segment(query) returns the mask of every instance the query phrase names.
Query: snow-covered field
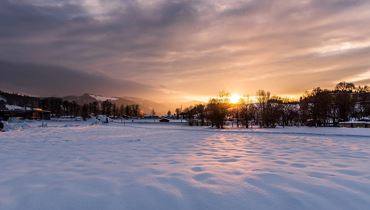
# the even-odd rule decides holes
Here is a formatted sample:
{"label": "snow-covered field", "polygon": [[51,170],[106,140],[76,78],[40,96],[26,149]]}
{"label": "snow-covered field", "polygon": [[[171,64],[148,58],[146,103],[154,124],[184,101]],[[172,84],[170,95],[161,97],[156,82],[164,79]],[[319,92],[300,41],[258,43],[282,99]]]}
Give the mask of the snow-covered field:
{"label": "snow-covered field", "polygon": [[39,127],[40,123],[33,123],[8,132],[0,133],[0,209],[39,210],[91,210],[114,209],[163,210],[249,210],[281,209],[286,210],[370,210],[370,130],[362,129],[328,128],[324,129],[306,128],[291,128],[243,130],[232,129],[220,131],[211,129],[176,125],[136,124],[127,124],[91,125],[81,122],[49,122],[47,127]]}

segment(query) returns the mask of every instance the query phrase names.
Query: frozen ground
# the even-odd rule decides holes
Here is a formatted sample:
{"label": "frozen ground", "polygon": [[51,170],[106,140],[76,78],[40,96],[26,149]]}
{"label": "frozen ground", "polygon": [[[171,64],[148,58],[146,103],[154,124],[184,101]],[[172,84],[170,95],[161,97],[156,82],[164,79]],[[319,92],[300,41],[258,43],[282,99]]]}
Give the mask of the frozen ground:
{"label": "frozen ground", "polygon": [[39,123],[31,123],[9,132],[0,133],[0,209],[39,210],[100,210],[104,209],[173,210],[183,209],[190,210],[264,210],[269,209],[298,210],[368,210],[370,206],[370,129],[337,129],[293,128],[244,131],[238,129],[221,131],[211,129],[174,125],[128,124],[116,124],[91,126],[87,123],[75,122],[50,122],[47,127],[39,127]]}

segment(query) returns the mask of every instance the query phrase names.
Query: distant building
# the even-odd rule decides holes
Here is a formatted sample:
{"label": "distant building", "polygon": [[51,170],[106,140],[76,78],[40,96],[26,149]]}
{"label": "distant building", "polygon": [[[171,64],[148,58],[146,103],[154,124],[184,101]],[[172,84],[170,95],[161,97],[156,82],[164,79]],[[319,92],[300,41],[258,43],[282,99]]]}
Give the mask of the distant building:
{"label": "distant building", "polygon": [[345,122],[340,122],[339,125],[340,127],[355,128],[370,128],[370,122],[368,121],[349,121]]}
{"label": "distant building", "polygon": [[158,121],[161,122],[168,122],[166,123],[170,122],[170,120],[166,118],[162,118]]}
{"label": "distant building", "polygon": [[33,108],[35,109],[19,110],[21,109],[7,110],[0,110],[0,120],[7,120],[12,117],[21,118],[21,119],[40,120],[50,120],[51,116],[51,112],[50,111],[46,111],[38,108]]}

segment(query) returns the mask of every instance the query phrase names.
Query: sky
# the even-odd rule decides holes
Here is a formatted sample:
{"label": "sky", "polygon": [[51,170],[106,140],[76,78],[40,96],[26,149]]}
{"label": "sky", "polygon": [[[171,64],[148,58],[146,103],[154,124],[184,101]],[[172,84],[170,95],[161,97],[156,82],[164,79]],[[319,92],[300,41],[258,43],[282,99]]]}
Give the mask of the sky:
{"label": "sky", "polygon": [[243,95],[253,95],[259,89],[270,90],[274,95],[295,96],[315,87],[332,88],[340,81],[353,82],[358,85],[370,85],[370,0],[364,0],[205,0],[0,0],[0,89],[10,91],[42,96],[80,95],[85,92],[111,96],[134,96],[164,102],[199,100],[215,95],[222,90]]}

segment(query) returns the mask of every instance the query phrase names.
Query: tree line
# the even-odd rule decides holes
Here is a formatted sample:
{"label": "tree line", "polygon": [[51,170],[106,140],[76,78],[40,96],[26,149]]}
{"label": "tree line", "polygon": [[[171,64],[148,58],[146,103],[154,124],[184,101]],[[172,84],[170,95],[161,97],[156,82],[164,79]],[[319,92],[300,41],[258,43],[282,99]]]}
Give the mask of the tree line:
{"label": "tree line", "polygon": [[85,119],[92,115],[105,115],[115,117],[140,117],[142,114],[140,108],[138,104],[126,105],[122,105],[118,106],[110,101],[108,100],[104,101],[100,103],[96,102],[80,105],[74,101],[67,101],[60,98],[42,98],[39,102],[39,107],[43,109],[51,112],[53,116],[58,117],[64,116],[77,117],[79,116]]}
{"label": "tree line", "polygon": [[43,98],[4,92],[0,91],[0,96],[6,99],[6,102],[0,99],[0,110],[6,110],[5,104],[13,104],[22,107],[36,108],[40,108],[51,112],[52,116],[57,117],[65,116],[74,117],[82,117],[85,119],[92,115],[101,115],[99,114],[115,117],[140,117],[142,114],[141,110],[138,104],[124,105],[119,105],[115,104],[108,100],[104,101],[100,103],[96,101],[86,104],[81,105],[74,101],[69,101],[62,98],[56,97],[49,97]]}
{"label": "tree line", "polygon": [[222,91],[217,98],[213,98],[206,104],[200,104],[186,108],[181,114],[188,120],[189,125],[197,125],[202,126],[207,125],[218,128],[223,128],[228,120],[235,123],[237,127],[242,126],[247,128],[254,125],[264,128],[272,128],[278,126],[298,126],[302,125],[313,126],[338,126],[340,122],[347,121],[352,119],[359,120],[369,120],[370,114],[370,88],[367,86],[356,86],[352,83],[340,82],[332,90],[317,88],[310,91],[306,91],[299,99],[294,101],[276,96],[272,96],[270,92],[262,90],[257,91],[255,99],[242,99],[239,103],[235,104],[230,103],[229,99],[230,95]]}

